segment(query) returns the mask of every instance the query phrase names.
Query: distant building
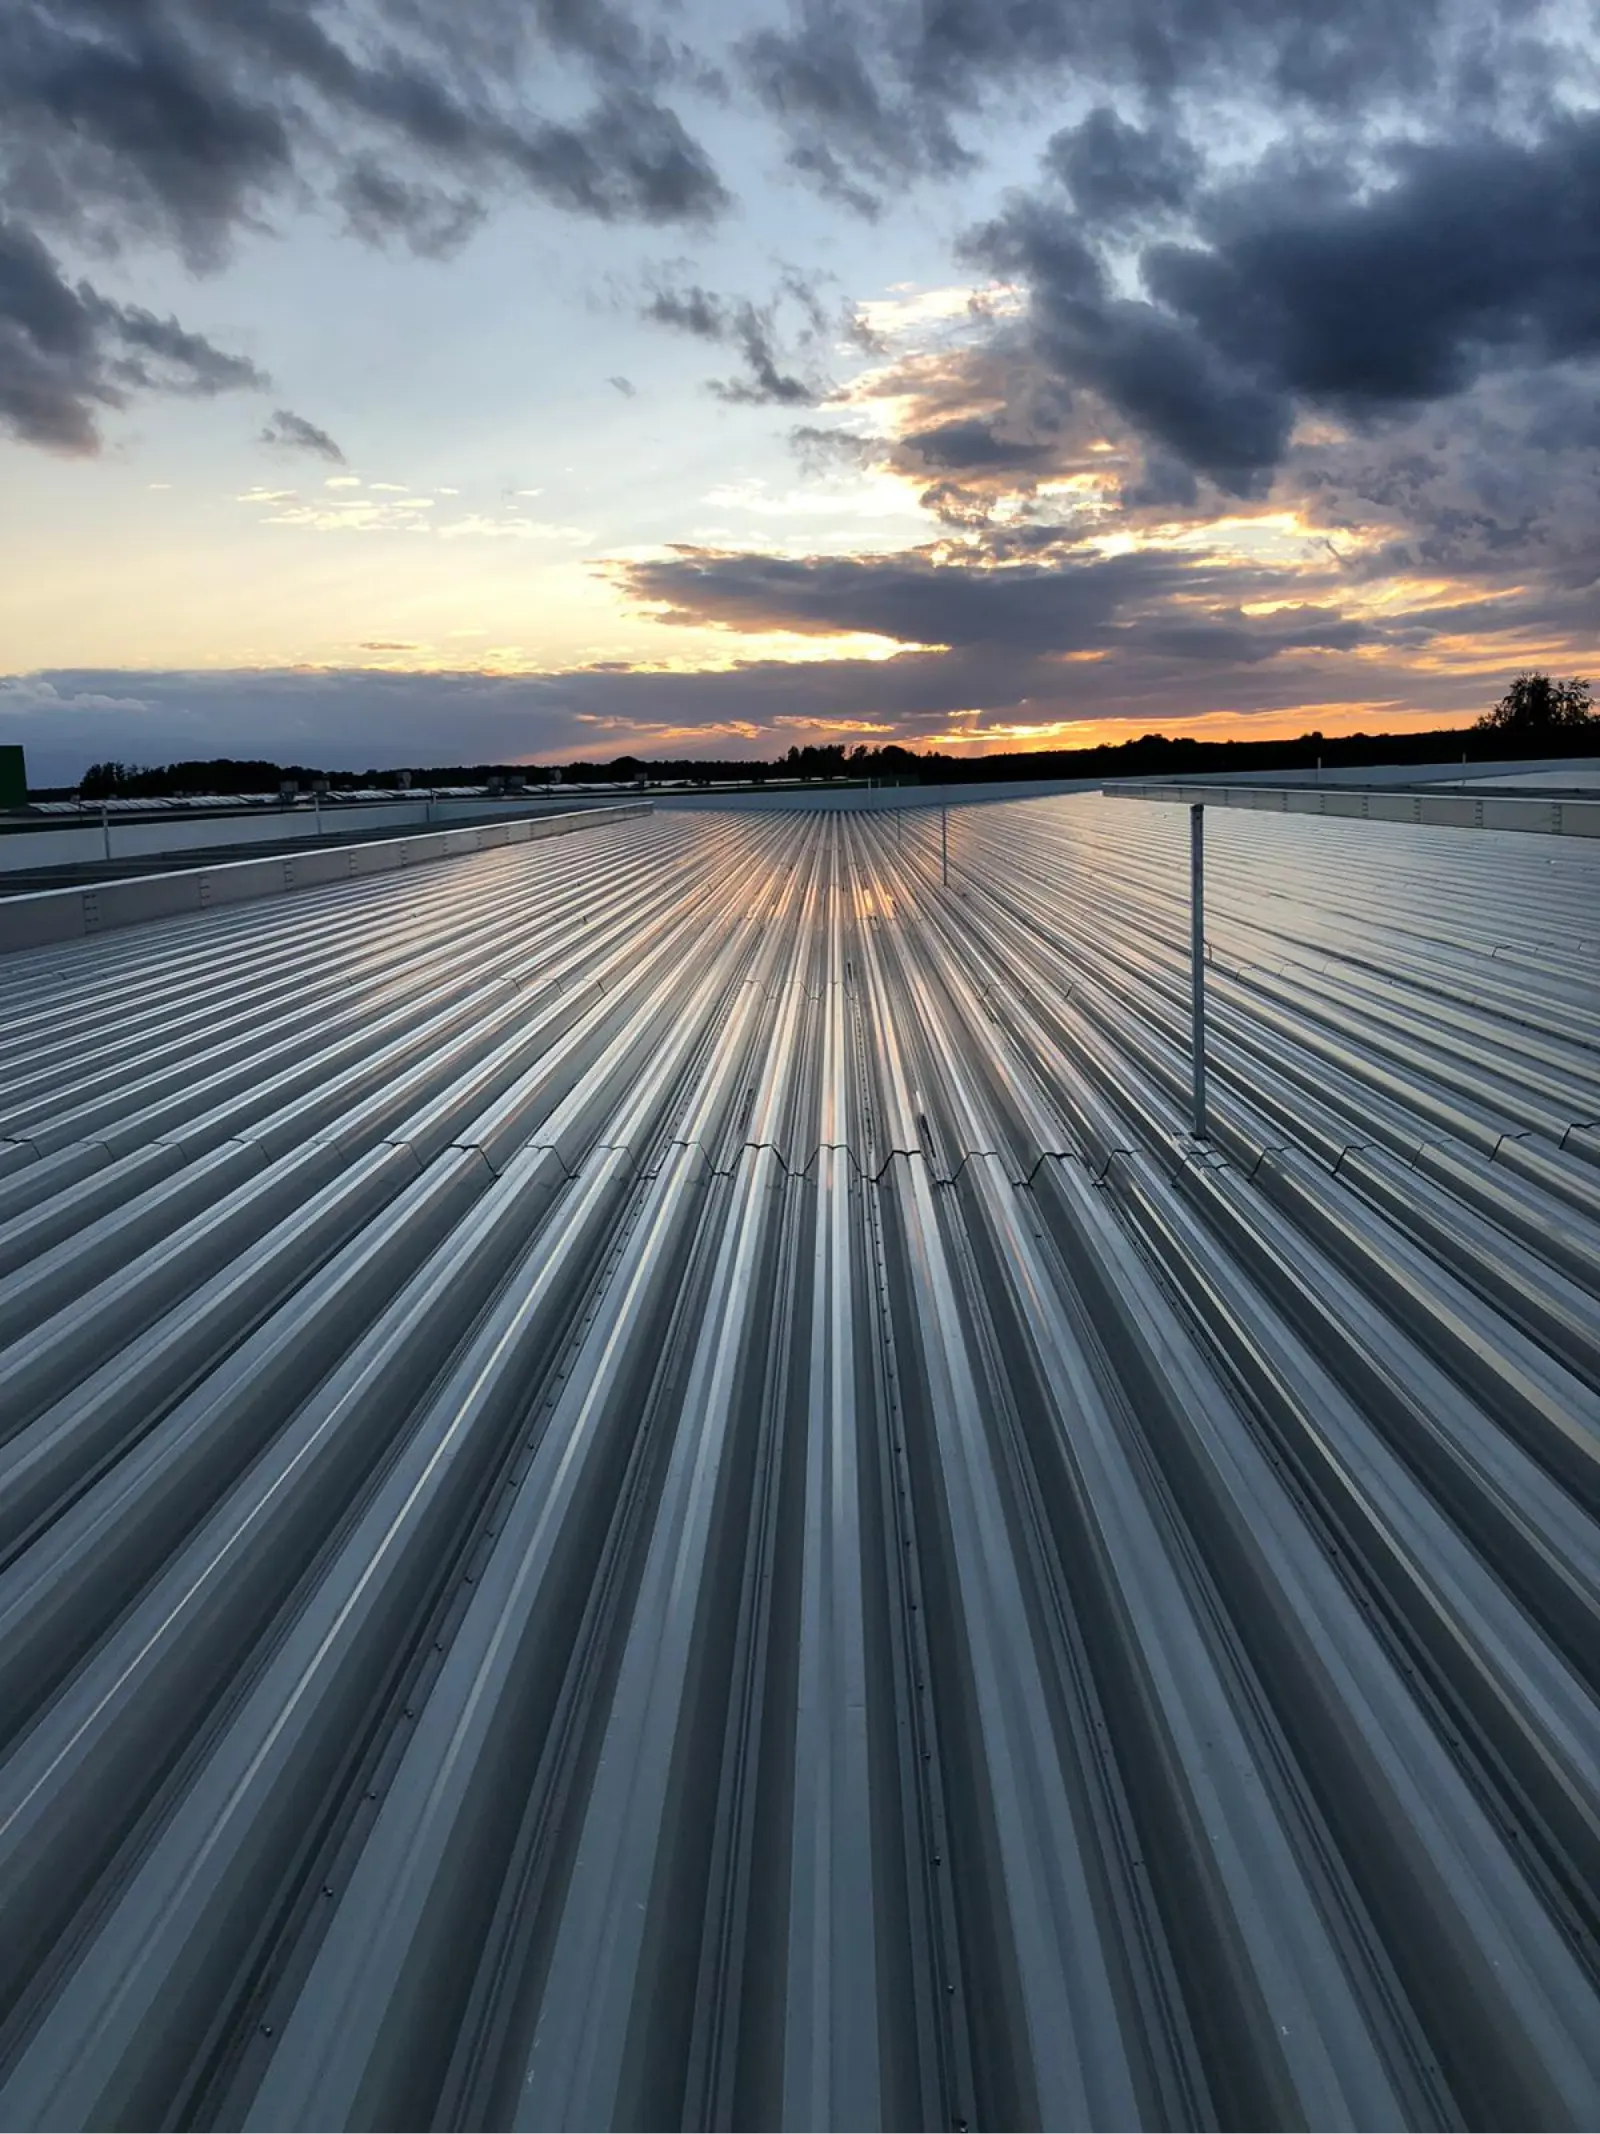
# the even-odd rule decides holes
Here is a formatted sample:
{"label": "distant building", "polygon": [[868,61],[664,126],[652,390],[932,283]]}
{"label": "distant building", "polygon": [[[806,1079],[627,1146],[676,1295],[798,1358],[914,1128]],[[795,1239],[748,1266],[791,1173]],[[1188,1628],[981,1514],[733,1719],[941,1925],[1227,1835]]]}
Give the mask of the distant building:
{"label": "distant building", "polygon": [[19,809],[27,806],[28,794],[24,749],[17,745],[0,745],[0,809]]}

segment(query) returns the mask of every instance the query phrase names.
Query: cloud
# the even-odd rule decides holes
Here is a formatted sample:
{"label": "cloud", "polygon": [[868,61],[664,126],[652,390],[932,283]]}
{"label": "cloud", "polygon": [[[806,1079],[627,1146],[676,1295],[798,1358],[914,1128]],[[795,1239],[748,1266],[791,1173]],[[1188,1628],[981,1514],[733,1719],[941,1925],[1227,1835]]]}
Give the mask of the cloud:
{"label": "cloud", "polygon": [[485,217],[485,204],[469,194],[402,178],[372,157],[362,155],[338,181],[334,190],[353,234],[380,247],[398,239],[419,256],[444,259],[463,247]]}
{"label": "cloud", "polygon": [[661,289],[655,290],[640,309],[643,318],[706,340],[722,341],[728,334],[727,313],[721,299],[696,285],[681,290]]}
{"label": "cloud", "polygon": [[1190,322],[1147,300],[1115,295],[1108,273],[1070,211],[1040,197],[1017,197],[1003,215],[972,238],[973,249],[992,269],[1016,274],[1030,288],[1032,350],[1067,389],[1087,388],[1140,433],[1236,495],[1260,494],[1282,454],[1293,424],[1293,404],[1287,393],[1214,350]]}
{"label": "cloud", "polygon": [[1364,425],[1459,396],[1480,376],[1500,369],[1600,360],[1600,114],[1553,119],[1533,142],[1480,137],[1389,150],[1379,182],[1362,190],[1352,169],[1287,172],[1271,154],[1245,179],[1193,198],[1197,241],[1147,243],[1136,258],[1143,294],[1122,293],[1079,198],[1109,188],[1116,217],[1134,200],[1174,207],[1192,195],[1193,171],[1148,159],[1149,138],[1093,120],[1052,147],[1051,162],[1074,186],[1072,206],[1046,192],[1019,196],[968,241],[974,256],[1029,288],[1031,349],[1067,390],[1086,389],[1160,455],[1238,497],[1265,495],[1302,413],[1321,410]]}
{"label": "cloud", "polygon": [[[345,463],[345,455],[334,439],[325,431],[288,409],[277,409],[260,433],[260,442],[279,451],[304,452],[341,465]],[[393,485],[373,485],[379,487],[388,487]]]}
{"label": "cloud", "polygon": [[649,224],[706,222],[731,203],[704,150],[688,133],[676,113],[638,92],[618,91],[606,96],[576,125],[544,124],[522,135],[505,153],[510,166],[529,186],[560,207],[604,221],[637,221]]}
{"label": "cloud", "polygon": [[[498,0],[460,0],[444,13],[402,0],[375,0],[358,12],[307,0],[222,5],[216,0],[13,0],[0,11],[0,253],[0,425],[22,442],[79,453],[97,449],[99,416],[138,389],[201,394],[266,383],[254,367],[168,320],[67,283],[50,246],[103,255],[152,244],[174,247],[194,269],[221,266],[236,235],[321,192],[361,239],[442,257],[465,242],[495,199],[522,194],[597,221],[703,225],[730,204],[722,179],[665,94],[675,82],[703,91],[711,79],[695,57],[618,6],[557,0],[511,9]],[[537,94],[557,67],[560,111],[543,110]]]}
{"label": "cloud", "polygon": [[[743,376],[709,382],[708,390],[729,404],[802,406],[813,404],[825,390],[821,381],[783,368],[777,340],[778,297],[762,307],[747,299],[726,300],[696,284],[679,288],[657,287],[640,308],[640,317],[680,332],[736,350],[744,364]],[[782,282],[779,293],[800,301],[808,322],[803,338],[808,344],[817,338],[816,301],[812,287],[792,275]]]}
{"label": "cloud", "polygon": [[1354,427],[1294,444],[1277,486],[1308,520],[1328,529],[1350,575],[1375,582],[1398,572],[1418,572],[1483,582],[1513,574],[1545,599],[1555,588],[1577,588],[1591,600],[1600,578],[1600,395],[1581,366],[1486,376],[1442,413],[1429,406],[1387,423],[1378,431]]}
{"label": "cloud", "polygon": [[435,529],[443,539],[477,538],[550,541],[579,546],[591,543],[595,535],[580,528],[549,522],[537,522],[517,515],[494,519],[482,514],[471,514],[459,520],[443,523]]}
{"label": "cloud", "polygon": [[270,382],[248,359],[219,350],[205,338],[139,307],[114,303],[83,281],[70,285],[54,258],[33,231],[0,217],[0,428],[22,443],[82,456],[98,451],[100,411],[121,407],[134,392],[203,396],[244,388],[263,388]]}
{"label": "cloud", "polygon": [[691,548],[678,548],[669,557],[615,566],[616,579],[628,595],[674,623],[711,625],[741,633],[868,634],[915,646],[1002,647],[1009,652],[1063,654],[1110,647],[1127,610],[1151,611],[1179,595],[1191,601],[1222,590],[1236,604],[1251,583],[1247,570],[1209,571],[1190,553],[1152,549],[1118,555],[1067,553],[1046,562],[994,567],[982,542],[878,556],[788,556]]}
{"label": "cloud", "polygon": [[1078,125],[1056,133],[1048,145],[1044,161],[1070,189],[1077,212],[1103,230],[1181,212],[1192,197],[1201,174],[1202,160],[1191,144],[1167,124],[1143,129],[1126,122],[1113,108],[1101,104]]}
{"label": "cloud", "polygon": [[[1229,661],[1222,643],[1161,650],[1134,625],[1115,656],[1067,661],[1023,647],[984,646],[877,659],[747,660],[717,672],[636,670],[618,661],[541,676],[383,670],[146,672],[64,671],[0,681],[7,731],[26,746],[34,783],[72,783],[94,759],[161,761],[226,754],[347,767],[612,756],[626,751],[666,756],[771,755],[804,738],[869,738],[974,749],[1066,745],[1101,738],[1100,721],[1121,732],[1201,730],[1378,730],[1471,717],[1493,702],[1520,661],[1519,639],[1469,671],[1414,670],[1407,656],[1376,657],[1370,644],[1353,651],[1276,649],[1271,656]],[[1322,625],[1280,624],[1284,639]]]}
{"label": "cloud", "polygon": [[894,177],[954,174],[974,161],[952,130],[948,98],[906,74],[904,35],[915,32],[912,10],[885,6],[844,6],[836,0],[809,0],[792,31],[759,30],[744,41],[738,54],[745,77],[759,100],[790,137],[789,166],[834,200],[872,217],[882,209],[884,189]]}
{"label": "cloud", "polygon": [[803,423],[790,429],[789,442],[804,472],[814,475],[830,473],[841,467],[856,470],[864,469],[883,456],[882,443],[853,432]]}
{"label": "cloud", "polygon": [[228,35],[205,34],[179,12],[148,3],[119,11],[84,0],[14,0],[0,19],[0,116],[9,199],[43,224],[70,231],[172,236],[196,260],[215,259],[231,227],[291,175],[294,159],[289,120],[271,102],[249,88]]}
{"label": "cloud", "polygon": [[[513,9],[496,0],[459,0],[446,11],[394,0],[338,11],[314,0],[222,5],[215,0],[13,0],[0,14],[0,175],[12,210],[35,226],[106,247],[153,238],[176,245],[195,266],[216,265],[237,230],[312,192],[330,192],[360,235],[438,253],[460,243],[493,196],[522,193],[598,220],[702,224],[730,203],[710,158],[663,95],[675,79],[705,87],[704,70],[662,36],[644,33],[623,9],[555,0]],[[559,116],[539,107],[547,81],[563,105]]]}
{"label": "cloud", "polygon": [[1358,414],[1455,395],[1482,371],[1506,363],[1600,356],[1600,113],[1554,121],[1533,144],[1481,138],[1394,151],[1394,182],[1364,195],[1306,209],[1275,199],[1270,177],[1218,196],[1208,211],[1214,239],[1207,247],[1157,246],[1145,254],[1144,276],[1156,300],[1187,321],[1220,359],[1256,373],[1303,402]]}
{"label": "cloud", "polygon": [[739,62],[754,94],[785,134],[790,166],[827,195],[870,214],[879,211],[888,190],[910,179],[958,175],[974,161],[966,130],[1018,94],[1097,94],[1147,106],[1164,119],[1183,104],[1257,103],[1320,129],[1351,128],[1404,103],[1415,122],[1468,111],[1480,123],[1506,117],[1520,124],[1548,105],[1556,83],[1579,78],[1582,32],[1553,11],[1502,8],[1490,0],[1325,0],[1313,9],[1272,0],[1029,0],[1027,5],[996,5],[993,0],[799,0],[788,27],[757,31],[739,46]]}
{"label": "cloud", "polygon": [[1048,443],[1000,437],[991,422],[977,416],[948,421],[928,429],[905,432],[899,441],[903,452],[933,468],[972,471],[993,469],[1018,470],[1036,467],[1052,456]]}

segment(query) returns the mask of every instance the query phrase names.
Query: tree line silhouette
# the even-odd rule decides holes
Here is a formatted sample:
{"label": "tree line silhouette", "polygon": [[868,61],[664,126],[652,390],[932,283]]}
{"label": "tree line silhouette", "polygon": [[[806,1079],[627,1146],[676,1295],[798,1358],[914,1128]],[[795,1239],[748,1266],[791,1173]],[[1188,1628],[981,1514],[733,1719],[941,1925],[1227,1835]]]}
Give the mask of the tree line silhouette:
{"label": "tree line silhouette", "polygon": [[940,784],[1079,779],[1087,781],[1199,771],[1241,771],[1438,762],[1468,751],[1478,761],[1513,759],[1545,744],[1576,754],[1600,753],[1600,722],[1587,681],[1530,672],[1517,675],[1497,705],[1469,728],[1453,727],[1398,734],[1353,734],[1329,738],[1314,730],[1292,739],[1215,741],[1153,732],[1118,744],[963,756],[884,745],[806,744],[773,759],[641,758],[629,755],[600,762],[577,760],[560,768],[508,763],[355,771],[278,764],[264,760],[222,758],[149,767],[110,762],[92,764],[76,790],[84,799],[261,794],[325,779],[331,791],[415,787],[486,784],[491,778],[520,779],[530,788],[550,783],[629,784],[675,780],[697,786],[732,783],[871,781],[886,784]]}

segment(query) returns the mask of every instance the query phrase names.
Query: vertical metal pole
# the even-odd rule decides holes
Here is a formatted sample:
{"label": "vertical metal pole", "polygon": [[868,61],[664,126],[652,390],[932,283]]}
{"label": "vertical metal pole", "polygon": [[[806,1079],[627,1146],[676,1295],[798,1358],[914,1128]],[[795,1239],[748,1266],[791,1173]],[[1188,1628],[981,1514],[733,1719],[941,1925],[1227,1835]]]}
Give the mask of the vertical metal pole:
{"label": "vertical metal pole", "polygon": [[315,821],[315,836],[319,841],[322,834],[321,797],[320,789],[314,789]]}
{"label": "vertical metal pole", "polygon": [[948,886],[948,807],[941,807],[941,873],[943,885]]}
{"label": "vertical metal pole", "polygon": [[1191,931],[1192,1003],[1193,1133],[1198,1140],[1208,1139],[1205,1057],[1204,933],[1204,805],[1191,805]]}
{"label": "vertical metal pole", "polygon": [[106,803],[102,802],[101,808],[104,849],[104,857],[108,861],[112,858],[109,829],[109,815]]}

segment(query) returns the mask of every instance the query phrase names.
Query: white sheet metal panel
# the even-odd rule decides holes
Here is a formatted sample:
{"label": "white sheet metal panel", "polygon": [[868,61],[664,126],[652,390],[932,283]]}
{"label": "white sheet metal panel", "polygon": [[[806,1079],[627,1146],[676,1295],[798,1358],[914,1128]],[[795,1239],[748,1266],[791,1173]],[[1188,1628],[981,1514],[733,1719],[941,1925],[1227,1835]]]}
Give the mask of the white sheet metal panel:
{"label": "white sheet metal panel", "polygon": [[0,1105],[0,2124],[11,2126],[1586,2126],[1600,2114],[1600,853],[1586,844],[1221,811],[1208,824],[1210,1142],[1187,1133],[1186,823],[1088,796],[952,812],[946,889],[936,822],[847,814],[661,815],[3,959]]}
{"label": "white sheet metal panel", "polygon": [[[585,830],[603,816],[620,817],[649,812],[649,802],[544,810],[503,822],[477,822],[404,836],[310,844],[306,850],[254,858],[218,858],[189,868],[36,890],[0,897],[0,953],[75,939],[225,903],[262,898],[338,880],[413,867],[439,859]],[[99,849],[53,854],[19,836],[9,854],[0,850],[0,864],[18,873],[25,867],[100,859]],[[190,845],[229,850],[219,839],[194,836]]]}
{"label": "white sheet metal panel", "polygon": [[1357,819],[1368,821],[1600,838],[1600,798],[1551,792],[1497,792],[1480,780],[1453,791],[1432,787],[1394,790],[1343,780],[1326,784],[1217,782],[1200,779],[1191,781],[1120,783],[1103,787],[1105,797],[1120,800],[1160,801]]}

